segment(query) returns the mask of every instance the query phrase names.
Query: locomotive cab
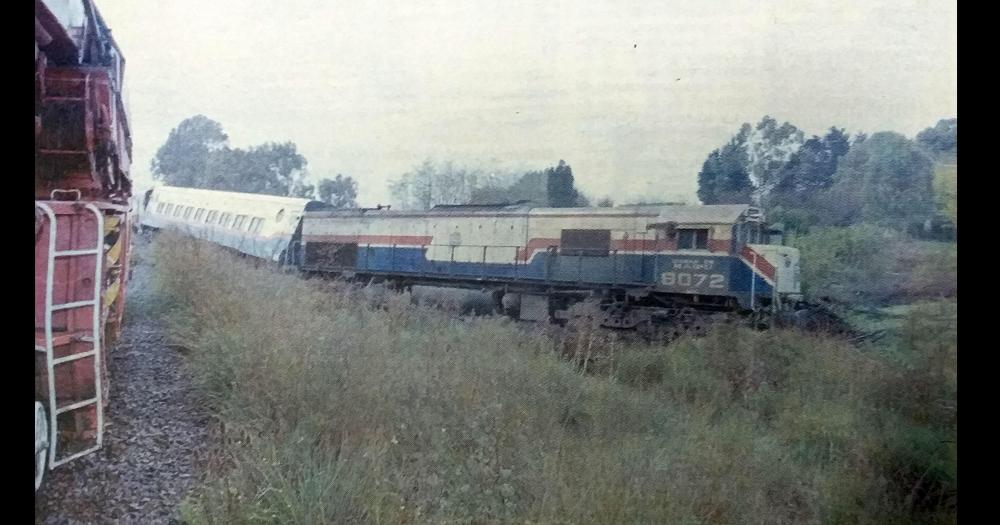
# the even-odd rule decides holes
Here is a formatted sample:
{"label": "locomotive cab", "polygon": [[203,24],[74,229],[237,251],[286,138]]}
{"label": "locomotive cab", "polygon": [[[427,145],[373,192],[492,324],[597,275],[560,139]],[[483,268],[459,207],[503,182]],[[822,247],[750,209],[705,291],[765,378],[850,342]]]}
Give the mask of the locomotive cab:
{"label": "locomotive cab", "polygon": [[783,237],[780,225],[768,226],[762,210],[746,205],[709,205],[696,207],[672,207],[663,209],[657,221],[649,225],[658,239],[665,239],[667,249],[656,261],[659,291],[673,294],[726,297],[734,298],[744,309],[753,310],[781,306],[801,300],[799,253],[797,249],[782,245]]}

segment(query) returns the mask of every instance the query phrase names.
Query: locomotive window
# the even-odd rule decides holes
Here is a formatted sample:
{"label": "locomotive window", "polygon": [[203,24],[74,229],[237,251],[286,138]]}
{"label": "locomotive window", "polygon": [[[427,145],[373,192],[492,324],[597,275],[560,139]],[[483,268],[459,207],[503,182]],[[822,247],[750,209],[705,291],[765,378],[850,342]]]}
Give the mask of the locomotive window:
{"label": "locomotive window", "polygon": [[677,248],[680,250],[702,250],[707,249],[708,229],[678,229],[678,239]]}
{"label": "locomotive window", "polygon": [[584,230],[561,230],[560,251],[561,255],[580,256],[584,256],[607,257],[610,250],[610,230]]}

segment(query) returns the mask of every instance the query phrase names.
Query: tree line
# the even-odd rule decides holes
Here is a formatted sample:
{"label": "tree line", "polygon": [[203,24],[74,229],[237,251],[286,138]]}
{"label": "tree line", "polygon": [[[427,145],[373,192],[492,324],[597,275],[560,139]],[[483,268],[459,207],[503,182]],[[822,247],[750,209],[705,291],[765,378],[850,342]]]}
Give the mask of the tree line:
{"label": "tree line", "polygon": [[919,133],[913,140],[892,131],[850,135],[843,128],[832,127],[822,136],[808,138],[791,123],[780,124],[772,117],[764,117],[755,127],[746,122],[728,142],[708,155],[698,175],[698,197],[704,203],[750,203],[764,207],[776,219],[785,221],[785,226],[802,232],[812,226],[845,226],[863,222],[925,233],[936,228],[953,229],[957,224],[955,180],[957,176],[957,119],[945,119]]}
{"label": "tree line", "polygon": [[[917,134],[913,140],[892,131],[850,134],[843,128],[832,127],[821,136],[806,137],[796,126],[767,116],[755,125],[745,123],[727,143],[709,153],[698,174],[698,197],[703,204],[750,203],[766,208],[773,221],[782,221],[787,229],[804,232],[813,226],[843,226],[868,222],[922,233],[939,227],[952,233],[957,224],[957,119],[944,119]],[[169,185],[312,198],[340,207],[357,207],[357,181],[341,174],[310,183],[306,159],[292,142],[270,142],[242,149],[231,147],[221,124],[202,115],[187,118],[174,128],[151,162],[153,177]],[[394,205],[407,209],[427,209],[440,204],[495,204],[524,202],[547,207],[591,206],[591,200],[576,187],[572,167],[563,160],[543,169],[523,171],[474,168],[450,162],[425,161],[388,183]],[[614,206],[608,196],[593,203],[598,206]]]}
{"label": "tree line", "polygon": [[[151,163],[152,176],[166,185],[318,199],[338,208],[357,207],[357,181],[351,177],[339,174],[331,178],[323,178],[314,184],[308,182],[307,160],[292,142],[271,142],[242,149],[231,147],[221,124],[203,115],[186,118],[171,131],[166,141],[158,150]],[[389,188],[396,206],[408,209],[428,209],[439,204],[489,204],[529,202],[539,206],[559,207],[588,206],[590,201],[575,187],[572,167],[561,160],[555,166],[523,173],[493,170],[488,174],[482,169],[459,166],[452,162],[435,162],[427,160],[390,182]],[[611,205],[606,198],[600,205]]]}
{"label": "tree line", "polygon": [[200,114],[184,120],[171,131],[166,141],[158,150],[151,162],[151,171],[154,178],[166,184],[174,186],[319,199],[337,207],[356,207],[357,183],[352,177],[339,174],[331,178],[321,178],[315,185],[308,182],[307,159],[299,152],[293,142],[271,142],[242,149],[231,147],[221,124]]}
{"label": "tree line", "polygon": [[427,160],[390,183],[390,191],[394,201],[398,206],[408,209],[428,209],[437,205],[474,204],[484,205],[495,204],[511,204],[524,202],[546,207],[564,207],[589,206],[589,200],[575,187],[572,167],[561,159],[556,166],[521,173],[496,169],[489,170],[459,166],[452,162],[435,162]]}

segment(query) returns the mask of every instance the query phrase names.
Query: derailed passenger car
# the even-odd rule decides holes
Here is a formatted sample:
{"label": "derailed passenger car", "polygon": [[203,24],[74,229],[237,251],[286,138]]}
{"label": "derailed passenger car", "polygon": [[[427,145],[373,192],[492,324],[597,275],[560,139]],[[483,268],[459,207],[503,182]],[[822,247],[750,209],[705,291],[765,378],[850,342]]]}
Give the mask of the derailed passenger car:
{"label": "derailed passenger car", "polygon": [[247,255],[270,261],[294,264],[294,251],[289,251],[289,246],[298,246],[300,220],[304,211],[323,207],[322,203],[307,199],[167,186],[160,186],[148,192],[141,212],[140,227],[146,230],[172,229],[228,248]]}

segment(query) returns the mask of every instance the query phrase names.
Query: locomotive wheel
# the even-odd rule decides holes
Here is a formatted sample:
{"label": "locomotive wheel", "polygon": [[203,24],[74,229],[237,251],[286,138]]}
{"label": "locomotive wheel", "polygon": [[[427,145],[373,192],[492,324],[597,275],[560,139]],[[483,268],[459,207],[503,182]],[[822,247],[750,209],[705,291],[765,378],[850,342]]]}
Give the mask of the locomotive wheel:
{"label": "locomotive wheel", "polygon": [[37,491],[40,486],[43,479],[47,464],[47,455],[49,447],[49,427],[46,412],[42,404],[36,401],[35,404],[35,490]]}

